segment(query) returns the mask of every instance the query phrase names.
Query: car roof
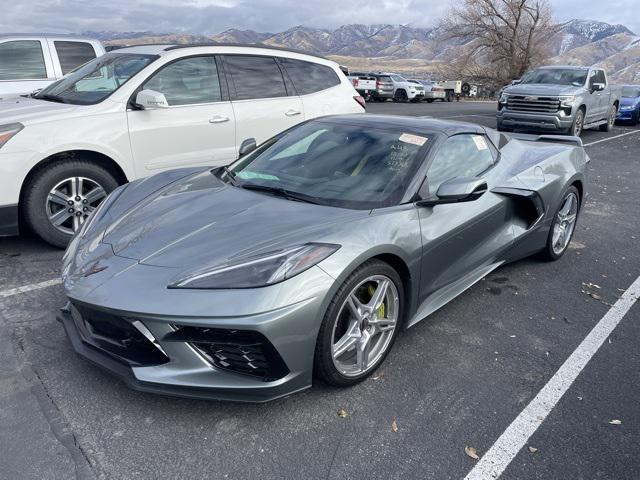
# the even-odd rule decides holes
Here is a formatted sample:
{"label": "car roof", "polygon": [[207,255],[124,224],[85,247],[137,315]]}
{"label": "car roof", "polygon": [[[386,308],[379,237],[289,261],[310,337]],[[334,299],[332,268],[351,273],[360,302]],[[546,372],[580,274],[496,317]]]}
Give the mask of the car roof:
{"label": "car roof", "polygon": [[321,117],[312,121],[329,121],[332,123],[342,123],[361,126],[364,128],[371,127],[387,127],[392,126],[409,129],[413,131],[428,133],[442,133],[449,136],[461,133],[485,133],[485,129],[478,125],[465,122],[454,121],[437,119],[429,117],[416,117],[408,116],[361,114],[356,114],[352,115],[340,115]]}
{"label": "car roof", "polygon": [[318,58],[323,60],[327,60],[325,57],[304,51],[293,49],[274,46],[260,43],[253,44],[231,43],[221,42],[219,43],[204,43],[182,44],[158,44],[134,45],[118,48],[117,51],[124,51],[132,53],[148,53],[159,54],[176,50],[184,50],[201,48],[206,47],[214,48],[221,47],[231,47],[250,50],[267,50],[292,53]]}
{"label": "car roof", "polygon": [[75,34],[62,34],[40,33],[4,33],[0,35],[0,40],[17,39],[26,38],[31,39],[33,38],[44,39],[48,38],[55,39],[82,40],[87,41],[98,41],[97,39]]}

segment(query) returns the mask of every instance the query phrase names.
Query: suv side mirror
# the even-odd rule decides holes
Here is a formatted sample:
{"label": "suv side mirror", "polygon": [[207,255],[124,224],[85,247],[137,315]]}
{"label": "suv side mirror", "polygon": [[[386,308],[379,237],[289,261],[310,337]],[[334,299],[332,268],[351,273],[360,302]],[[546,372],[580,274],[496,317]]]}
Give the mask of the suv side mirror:
{"label": "suv side mirror", "polygon": [[441,184],[438,189],[435,197],[423,199],[415,203],[419,206],[431,206],[435,205],[473,201],[477,199],[481,196],[488,190],[488,186],[485,180],[475,177],[457,177],[446,181]]}
{"label": "suv side mirror", "polygon": [[255,138],[248,138],[243,141],[239,149],[239,156],[241,157],[253,151],[257,148],[257,146]]}
{"label": "suv side mirror", "polygon": [[593,91],[603,91],[605,88],[605,84],[603,83],[593,83],[592,86]]}
{"label": "suv side mirror", "polygon": [[144,89],[137,94],[135,102],[137,106],[138,106],[145,110],[163,108],[168,108],[169,105],[164,94],[153,90],[148,89]]}

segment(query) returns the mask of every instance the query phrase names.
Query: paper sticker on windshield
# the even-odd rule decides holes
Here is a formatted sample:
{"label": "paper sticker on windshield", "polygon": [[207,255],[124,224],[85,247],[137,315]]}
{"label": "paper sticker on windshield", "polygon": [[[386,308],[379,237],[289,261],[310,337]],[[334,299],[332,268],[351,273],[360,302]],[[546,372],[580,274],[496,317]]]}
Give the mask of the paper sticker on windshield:
{"label": "paper sticker on windshield", "polygon": [[472,137],[477,149],[480,151],[482,150],[486,150],[488,147],[485,138],[482,136],[474,136]]}
{"label": "paper sticker on windshield", "polygon": [[400,141],[411,144],[419,146],[423,146],[427,141],[428,139],[429,138],[416,135],[405,133],[403,133],[399,138]]}

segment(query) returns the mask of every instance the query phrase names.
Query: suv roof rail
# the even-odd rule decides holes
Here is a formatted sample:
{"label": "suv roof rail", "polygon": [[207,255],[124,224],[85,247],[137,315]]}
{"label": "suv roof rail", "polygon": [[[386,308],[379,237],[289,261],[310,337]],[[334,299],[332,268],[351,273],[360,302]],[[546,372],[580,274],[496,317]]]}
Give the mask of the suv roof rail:
{"label": "suv roof rail", "polygon": [[249,44],[226,42],[207,42],[205,43],[200,43],[182,44],[172,45],[164,49],[164,51],[168,51],[185,48],[200,47],[240,47],[259,48],[287,52],[302,54],[326,60],[327,58],[318,54],[311,53],[303,50],[281,47],[274,46],[261,43]]}

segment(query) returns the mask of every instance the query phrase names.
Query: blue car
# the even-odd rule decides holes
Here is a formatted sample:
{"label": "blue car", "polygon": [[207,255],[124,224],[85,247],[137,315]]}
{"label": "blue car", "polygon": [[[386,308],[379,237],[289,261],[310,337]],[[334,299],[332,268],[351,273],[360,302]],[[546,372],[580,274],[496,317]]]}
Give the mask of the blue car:
{"label": "blue car", "polygon": [[622,90],[622,96],[619,111],[616,118],[616,121],[621,122],[631,122],[634,126],[640,121],[640,85],[625,85]]}

